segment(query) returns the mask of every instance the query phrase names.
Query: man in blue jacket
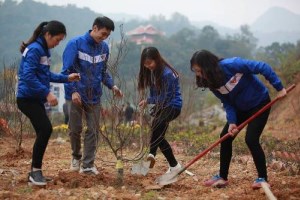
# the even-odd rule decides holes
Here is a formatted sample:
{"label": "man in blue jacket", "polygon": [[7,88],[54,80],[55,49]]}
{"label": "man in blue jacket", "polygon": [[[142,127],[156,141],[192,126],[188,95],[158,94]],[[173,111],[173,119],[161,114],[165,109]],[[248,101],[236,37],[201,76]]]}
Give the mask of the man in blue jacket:
{"label": "man in blue jacket", "polygon": [[[112,77],[107,72],[107,62],[109,55],[109,47],[105,41],[114,29],[114,22],[110,19],[106,17],[97,17],[94,21],[92,29],[83,35],[71,39],[68,43],[63,54],[63,69],[62,73],[67,74],[74,72],[81,73],[81,80],[75,84],[65,84],[65,98],[69,105],[69,121],[70,139],[72,151],[72,159],[70,169],[82,173],[90,173],[97,174],[99,173],[94,164],[96,149],[98,144],[99,132],[100,106],[100,98],[102,95],[102,83],[107,87],[112,90],[116,96],[122,97],[123,95],[120,89],[114,85]],[[85,116],[87,127],[84,138],[83,156],[81,152],[81,133],[83,129],[82,122],[83,113]]]}

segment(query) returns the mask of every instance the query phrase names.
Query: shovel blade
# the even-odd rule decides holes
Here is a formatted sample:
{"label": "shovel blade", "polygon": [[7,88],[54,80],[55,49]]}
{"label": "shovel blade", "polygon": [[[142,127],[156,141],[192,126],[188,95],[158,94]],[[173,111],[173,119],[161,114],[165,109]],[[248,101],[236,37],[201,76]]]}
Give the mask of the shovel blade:
{"label": "shovel blade", "polygon": [[141,162],[134,164],[131,169],[131,174],[136,174],[141,175],[139,174],[146,176],[149,171],[150,162],[148,161],[141,161]]}
{"label": "shovel blade", "polygon": [[163,185],[167,185],[172,183],[177,182],[178,178],[178,174],[176,173],[168,173],[166,174],[165,174],[157,178],[156,181],[157,184],[163,186]]}

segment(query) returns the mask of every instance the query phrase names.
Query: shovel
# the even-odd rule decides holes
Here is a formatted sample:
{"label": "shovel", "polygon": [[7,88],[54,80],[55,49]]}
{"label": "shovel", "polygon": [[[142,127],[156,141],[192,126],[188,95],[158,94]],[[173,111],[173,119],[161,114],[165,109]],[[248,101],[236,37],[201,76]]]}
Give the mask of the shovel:
{"label": "shovel", "polygon": [[[131,174],[135,174],[139,175],[141,174],[145,176],[146,176],[150,169],[150,161],[147,161],[141,160],[131,166],[133,167],[131,169]],[[144,151],[143,150],[143,141],[142,134],[143,129],[141,127],[140,132],[140,152]],[[139,118],[139,122],[142,127],[143,120],[144,110],[144,109],[142,109]]]}
{"label": "shovel", "polygon": [[[228,138],[232,136],[231,135],[229,132],[222,137],[198,155],[193,159],[185,166],[178,172],[172,173],[168,173],[163,175],[156,179],[156,182],[160,185],[167,185],[175,182],[178,180],[178,176],[194,163],[206,154],[216,146]],[[277,102],[282,97],[278,97],[276,98],[267,104],[253,115],[247,119],[247,120],[240,124],[237,128],[238,131],[242,130],[246,125],[262,113],[266,110],[270,108],[273,104]],[[296,85],[294,84],[293,84],[288,88],[286,89],[287,93],[294,89]]]}
{"label": "shovel", "polygon": [[132,166],[131,170],[131,174],[136,174],[138,175],[143,174],[141,175],[146,176],[149,171],[150,161],[144,161],[142,160]]}

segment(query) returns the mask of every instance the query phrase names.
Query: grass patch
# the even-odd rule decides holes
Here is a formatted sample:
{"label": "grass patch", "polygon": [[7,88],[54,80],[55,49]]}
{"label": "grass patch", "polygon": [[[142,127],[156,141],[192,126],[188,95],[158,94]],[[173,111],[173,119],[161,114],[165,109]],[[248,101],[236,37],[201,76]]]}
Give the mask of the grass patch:
{"label": "grass patch", "polygon": [[158,195],[156,191],[151,190],[151,191],[148,192],[143,195],[142,200],[151,200],[159,198],[158,197]]}
{"label": "grass patch", "polygon": [[22,187],[17,190],[17,193],[22,194],[31,194],[33,190],[32,191],[32,187],[28,186],[24,187]]}

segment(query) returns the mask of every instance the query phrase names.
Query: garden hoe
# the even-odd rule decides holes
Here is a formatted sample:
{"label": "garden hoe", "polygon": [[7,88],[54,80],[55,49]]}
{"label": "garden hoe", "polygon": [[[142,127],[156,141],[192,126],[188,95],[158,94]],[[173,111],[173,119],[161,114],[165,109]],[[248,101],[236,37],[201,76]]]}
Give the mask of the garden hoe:
{"label": "garden hoe", "polygon": [[[231,135],[229,132],[222,137],[198,155],[193,159],[185,166],[178,172],[174,173],[168,173],[161,176],[156,179],[156,183],[157,183],[160,185],[167,185],[175,182],[178,180],[178,176],[194,163],[206,154],[216,146],[228,138],[232,136]],[[250,122],[266,110],[270,108],[274,103],[278,101],[282,97],[277,97],[262,108],[237,127],[238,132],[241,130]],[[288,88],[286,89],[287,93],[294,89],[296,85],[294,84]]]}

